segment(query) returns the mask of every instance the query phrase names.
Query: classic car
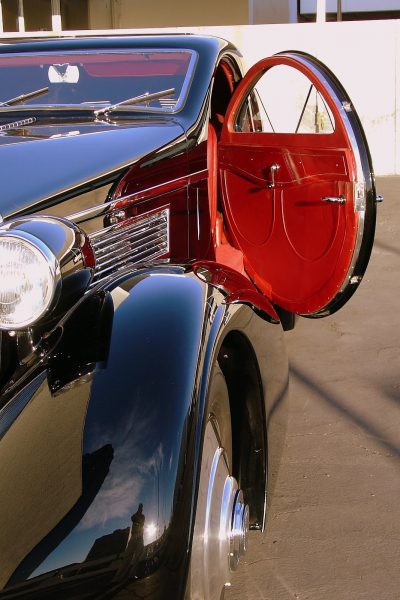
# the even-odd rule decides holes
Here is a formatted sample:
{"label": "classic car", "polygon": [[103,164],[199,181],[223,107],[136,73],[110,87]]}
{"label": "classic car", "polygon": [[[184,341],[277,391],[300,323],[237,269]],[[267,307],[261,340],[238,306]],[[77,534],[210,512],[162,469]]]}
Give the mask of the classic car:
{"label": "classic car", "polygon": [[341,308],[357,289],[367,265],[374,236],[376,198],[370,157],[362,127],[350,99],[334,75],[312,56],[290,50],[261,60],[244,75],[239,50],[222,39],[186,35],[24,40],[0,46],[0,160],[1,176],[0,277],[1,385],[0,428],[0,598],[37,599],[163,598],[220,599],[246,549],[248,529],[264,531],[269,497],[276,476],[284,431],[288,372],[283,330],[294,327],[296,317],[321,318]]}

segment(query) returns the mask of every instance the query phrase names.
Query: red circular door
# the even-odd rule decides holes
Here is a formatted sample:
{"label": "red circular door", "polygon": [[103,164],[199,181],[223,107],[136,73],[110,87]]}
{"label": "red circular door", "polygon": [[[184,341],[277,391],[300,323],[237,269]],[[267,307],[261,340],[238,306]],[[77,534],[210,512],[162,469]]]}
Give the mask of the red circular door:
{"label": "red circular door", "polygon": [[310,56],[292,52],[274,56],[260,61],[247,74],[233,96],[223,128],[219,149],[219,160],[225,221],[231,237],[244,254],[245,268],[257,286],[279,306],[296,313],[317,317],[328,315],[341,307],[355,291],[366,268],[372,247],[375,224],[375,195],[370,157],[361,125],[347,95],[335,77],[320,63]]}

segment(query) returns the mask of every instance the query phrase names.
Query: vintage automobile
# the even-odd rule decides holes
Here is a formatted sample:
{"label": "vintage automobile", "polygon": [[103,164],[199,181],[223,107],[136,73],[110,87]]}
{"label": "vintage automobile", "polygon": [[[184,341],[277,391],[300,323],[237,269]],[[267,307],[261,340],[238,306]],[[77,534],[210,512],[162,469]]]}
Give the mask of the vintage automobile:
{"label": "vintage automobile", "polygon": [[163,598],[220,599],[246,548],[248,528],[264,531],[267,502],[277,470],[284,429],[288,370],[282,331],[294,326],[295,314],[318,319],[340,309],[357,289],[367,265],[374,236],[376,198],[370,157],[359,118],[341,85],[326,67],[307,54],[289,51],[261,60],[243,77],[240,52],[226,41],[205,36],[152,36],[28,40],[3,44],[0,49],[0,165],[2,178],[0,244],[1,403],[0,414],[0,599],[88,599]]}

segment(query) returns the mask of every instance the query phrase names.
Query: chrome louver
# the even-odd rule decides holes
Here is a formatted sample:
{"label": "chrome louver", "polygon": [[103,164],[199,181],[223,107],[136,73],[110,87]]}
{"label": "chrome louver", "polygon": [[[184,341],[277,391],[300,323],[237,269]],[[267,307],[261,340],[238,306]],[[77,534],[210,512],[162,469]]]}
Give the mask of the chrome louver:
{"label": "chrome louver", "polygon": [[134,266],[140,263],[158,258],[169,253],[169,210],[165,209],[160,211],[127,220],[96,232],[90,235],[90,239],[96,259],[94,277],[92,281],[92,286],[117,271],[128,266]]}

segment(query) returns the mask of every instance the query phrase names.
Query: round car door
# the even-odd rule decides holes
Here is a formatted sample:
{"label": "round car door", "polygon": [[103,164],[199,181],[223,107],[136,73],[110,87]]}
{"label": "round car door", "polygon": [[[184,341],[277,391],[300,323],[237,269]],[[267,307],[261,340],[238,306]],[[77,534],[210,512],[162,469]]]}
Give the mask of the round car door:
{"label": "round car door", "polygon": [[368,263],[374,237],[376,208],[372,165],[362,126],[346,92],[332,73],[314,57],[290,51],[264,59],[252,67],[237,89],[230,103],[221,135],[219,150],[219,162],[225,223],[233,243],[243,252],[246,271],[257,286],[276,304],[289,311],[312,317],[326,316],[339,309],[352,295],[360,282]]}

